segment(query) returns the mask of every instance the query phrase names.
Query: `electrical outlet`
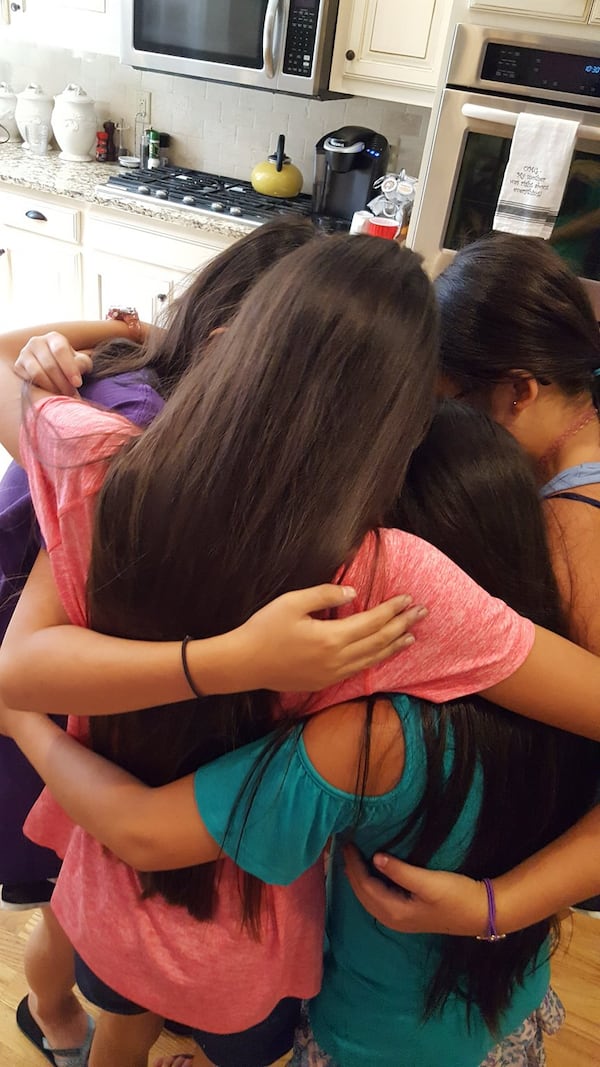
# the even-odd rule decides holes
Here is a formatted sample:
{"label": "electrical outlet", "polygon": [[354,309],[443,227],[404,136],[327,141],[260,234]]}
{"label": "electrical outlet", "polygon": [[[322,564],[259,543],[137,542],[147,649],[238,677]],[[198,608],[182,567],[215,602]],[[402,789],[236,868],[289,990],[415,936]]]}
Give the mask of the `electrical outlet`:
{"label": "electrical outlet", "polygon": [[151,110],[151,91],[140,90],[136,90],[134,104],[135,112],[135,117],[142,120],[145,127],[150,126]]}

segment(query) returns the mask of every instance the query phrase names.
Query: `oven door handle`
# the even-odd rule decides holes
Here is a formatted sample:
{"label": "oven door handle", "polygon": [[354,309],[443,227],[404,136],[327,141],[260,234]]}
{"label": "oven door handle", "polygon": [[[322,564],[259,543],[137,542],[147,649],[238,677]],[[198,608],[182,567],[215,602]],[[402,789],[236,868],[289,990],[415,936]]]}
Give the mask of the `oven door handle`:
{"label": "oven door handle", "polygon": [[263,63],[265,75],[270,79],[275,78],[274,42],[276,21],[280,6],[280,0],[269,0],[265,16],[263,35]]}
{"label": "oven door handle", "polygon": [[[472,103],[466,103],[462,105],[462,114],[465,118],[515,127],[517,121],[518,113],[511,112]],[[600,127],[579,125],[578,138],[600,141]]]}

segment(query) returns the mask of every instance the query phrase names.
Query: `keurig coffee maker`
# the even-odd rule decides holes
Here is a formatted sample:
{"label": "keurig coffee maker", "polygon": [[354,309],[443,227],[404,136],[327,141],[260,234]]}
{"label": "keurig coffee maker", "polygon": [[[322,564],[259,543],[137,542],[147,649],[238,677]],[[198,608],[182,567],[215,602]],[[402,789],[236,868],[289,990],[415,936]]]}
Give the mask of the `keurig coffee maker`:
{"label": "keurig coffee maker", "polygon": [[374,196],[373,183],[386,172],[389,158],[389,144],[384,136],[370,129],[356,126],[345,126],[324,136],[316,145],[315,176],[313,191],[313,210],[315,214],[350,220],[355,211],[364,209],[369,200]]}

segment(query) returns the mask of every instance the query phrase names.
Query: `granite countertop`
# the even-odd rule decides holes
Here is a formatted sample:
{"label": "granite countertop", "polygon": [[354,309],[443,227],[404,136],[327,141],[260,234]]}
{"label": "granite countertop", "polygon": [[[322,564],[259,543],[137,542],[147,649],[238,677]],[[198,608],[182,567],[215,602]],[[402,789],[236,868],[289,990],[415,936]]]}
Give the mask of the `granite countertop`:
{"label": "granite countertop", "polygon": [[107,181],[110,175],[120,170],[119,164],[90,162],[82,163],[72,163],[60,160],[58,150],[50,151],[44,156],[34,156],[19,143],[8,142],[0,145],[0,182],[20,188],[62,196],[92,204],[113,208],[132,215],[141,216],[235,239],[249,232],[250,227],[246,224],[217,216],[206,216],[160,203],[117,198],[111,194],[104,194],[98,187]]}

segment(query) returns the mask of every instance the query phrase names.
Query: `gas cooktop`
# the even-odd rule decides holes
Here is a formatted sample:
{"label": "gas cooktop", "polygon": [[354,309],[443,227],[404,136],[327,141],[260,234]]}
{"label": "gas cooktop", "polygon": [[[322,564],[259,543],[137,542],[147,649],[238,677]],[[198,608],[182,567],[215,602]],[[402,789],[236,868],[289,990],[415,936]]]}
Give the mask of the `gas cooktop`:
{"label": "gas cooktop", "polygon": [[[237,221],[257,226],[271,219],[290,213],[303,216],[312,217],[312,197],[303,193],[292,199],[275,198],[256,193],[249,182],[236,179],[183,168],[164,167],[151,170],[143,169],[125,169],[109,178],[107,183],[97,187],[104,195],[144,200],[151,199],[195,212],[210,215],[229,216]],[[313,221],[321,228],[330,231],[341,230],[348,231],[349,221],[325,217],[314,217]]]}

